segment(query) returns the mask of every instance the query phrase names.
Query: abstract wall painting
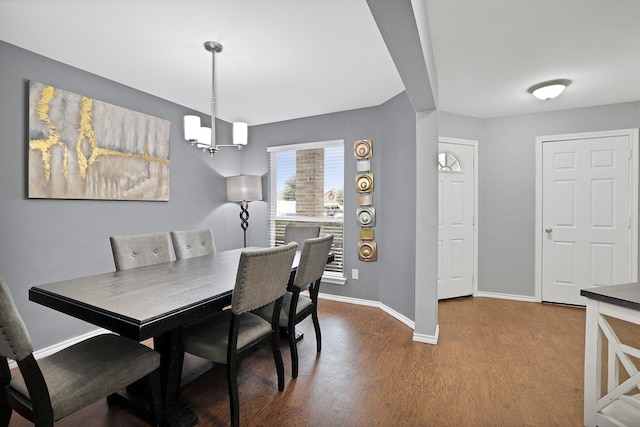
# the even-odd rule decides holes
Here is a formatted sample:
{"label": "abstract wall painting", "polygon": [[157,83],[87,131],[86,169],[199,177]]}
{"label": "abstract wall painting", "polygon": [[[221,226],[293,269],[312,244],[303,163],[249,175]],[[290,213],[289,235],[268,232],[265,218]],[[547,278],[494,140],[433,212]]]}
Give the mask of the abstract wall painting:
{"label": "abstract wall painting", "polygon": [[168,201],[170,189],[170,165],[169,156],[170,134],[170,122],[165,120],[36,82],[29,82],[29,178],[28,198]]}

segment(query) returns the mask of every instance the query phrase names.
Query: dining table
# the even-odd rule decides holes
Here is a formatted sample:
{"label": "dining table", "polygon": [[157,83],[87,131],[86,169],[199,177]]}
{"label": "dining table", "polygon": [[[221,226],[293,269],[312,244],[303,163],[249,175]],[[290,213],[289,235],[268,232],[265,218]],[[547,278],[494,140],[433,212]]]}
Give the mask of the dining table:
{"label": "dining table", "polygon": [[[165,424],[173,426],[192,426],[198,423],[197,415],[185,404],[179,400],[184,356],[182,344],[182,328],[186,325],[201,320],[230,305],[241,252],[260,248],[250,247],[217,252],[212,254],[119,271],[115,271],[33,286],[29,290],[29,300],[140,342],[153,338],[154,349],[161,354],[161,375]],[[150,413],[144,399],[134,390],[124,390],[109,398],[126,406],[142,417],[149,417]],[[293,262],[289,285],[290,287],[299,261],[299,250]],[[333,262],[334,254],[328,254],[327,263]]]}

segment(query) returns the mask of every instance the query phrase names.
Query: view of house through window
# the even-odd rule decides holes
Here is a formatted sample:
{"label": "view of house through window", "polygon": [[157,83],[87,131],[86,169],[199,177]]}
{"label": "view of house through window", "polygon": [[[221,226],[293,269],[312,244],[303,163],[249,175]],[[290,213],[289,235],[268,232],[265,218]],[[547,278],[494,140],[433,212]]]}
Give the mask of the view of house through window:
{"label": "view of house through window", "polygon": [[287,225],[321,225],[321,235],[334,234],[332,250],[337,260],[326,267],[325,276],[343,276],[343,229],[344,207],[344,144],[342,140],[269,147],[269,235],[271,246],[283,244],[284,230]]}

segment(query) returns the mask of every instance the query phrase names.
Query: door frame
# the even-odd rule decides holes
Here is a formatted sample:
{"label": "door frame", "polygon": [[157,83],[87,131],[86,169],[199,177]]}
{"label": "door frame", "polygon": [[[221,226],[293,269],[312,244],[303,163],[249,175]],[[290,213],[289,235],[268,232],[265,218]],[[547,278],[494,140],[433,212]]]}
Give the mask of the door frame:
{"label": "door frame", "polygon": [[[474,182],[473,189],[474,193],[473,214],[473,236],[474,240],[473,249],[473,276],[472,280],[473,288],[473,292],[472,296],[476,296],[478,292],[478,230],[479,226],[478,215],[478,172],[479,168],[478,151],[478,140],[471,140],[446,137],[438,137],[438,143],[446,143],[471,146],[473,148],[474,168],[474,172],[473,176]],[[438,149],[438,153],[440,153],[440,149]]]}
{"label": "door frame", "polygon": [[631,152],[630,181],[631,201],[631,210],[630,214],[631,222],[631,280],[634,282],[638,280],[638,197],[639,179],[638,172],[639,132],[638,128],[567,134],[540,136],[536,137],[535,146],[535,225],[534,233],[535,239],[535,265],[534,270],[535,292],[534,297],[535,301],[542,302],[542,261],[543,239],[542,208],[542,184],[543,180],[542,173],[543,166],[542,157],[542,151],[543,143],[576,139],[587,139],[620,136],[627,136],[632,145]]}

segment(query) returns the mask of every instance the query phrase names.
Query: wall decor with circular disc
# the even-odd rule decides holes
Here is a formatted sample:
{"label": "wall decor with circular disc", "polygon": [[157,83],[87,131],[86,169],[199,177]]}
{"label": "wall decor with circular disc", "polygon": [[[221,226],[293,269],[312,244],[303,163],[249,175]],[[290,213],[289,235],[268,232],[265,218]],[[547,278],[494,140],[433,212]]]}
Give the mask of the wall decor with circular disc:
{"label": "wall decor with circular disc", "polygon": [[357,208],[357,219],[359,226],[364,227],[371,227],[375,226],[375,208],[370,207]]}
{"label": "wall decor with circular disc", "polygon": [[355,181],[356,183],[356,191],[361,193],[364,192],[373,192],[374,186],[374,179],[372,173],[362,174],[356,175]]}
{"label": "wall decor with circular disc", "polygon": [[358,242],[358,251],[359,259],[363,261],[367,261],[368,262],[377,260],[377,251],[376,242]]}
{"label": "wall decor with circular disc", "polygon": [[364,139],[360,140],[354,142],[354,158],[358,159],[372,158],[372,139]]}

